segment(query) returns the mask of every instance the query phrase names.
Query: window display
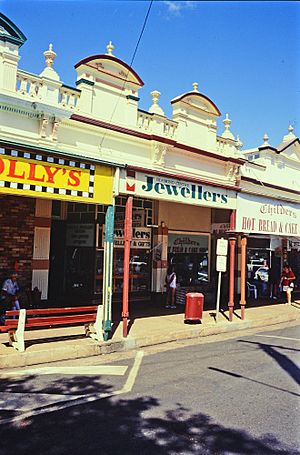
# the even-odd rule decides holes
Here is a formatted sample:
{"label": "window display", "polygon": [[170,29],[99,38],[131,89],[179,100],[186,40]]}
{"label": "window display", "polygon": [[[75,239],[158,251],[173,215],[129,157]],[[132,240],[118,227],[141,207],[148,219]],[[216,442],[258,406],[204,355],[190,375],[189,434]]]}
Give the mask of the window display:
{"label": "window display", "polygon": [[[131,249],[129,277],[129,292],[146,292],[150,291],[150,282],[151,262],[150,254],[147,250]],[[124,256],[124,249],[114,248],[113,271],[113,293],[122,293],[123,288]],[[97,250],[96,267],[96,293],[98,294],[102,293],[103,279],[103,250]]]}
{"label": "window display", "polygon": [[169,233],[168,240],[168,263],[175,266],[178,282],[180,286],[195,286],[209,282],[209,250],[210,238],[209,234],[191,234],[183,232],[184,233]]}

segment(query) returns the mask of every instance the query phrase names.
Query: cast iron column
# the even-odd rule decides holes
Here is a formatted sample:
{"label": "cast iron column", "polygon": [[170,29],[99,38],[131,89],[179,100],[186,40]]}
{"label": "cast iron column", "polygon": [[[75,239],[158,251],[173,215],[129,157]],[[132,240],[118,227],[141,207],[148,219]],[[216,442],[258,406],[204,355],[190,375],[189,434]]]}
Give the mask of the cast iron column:
{"label": "cast iron column", "polygon": [[229,268],[229,299],[228,303],[229,311],[229,320],[231,321],[233,320],[234,298],[234,288],[235,266],[235,252],[236,238],[234,237],[230,237],[229,240],[229,259],[230,263]]}
{"label": "cast iron column", "polygon": [[246,292],[246,268],[247,248],[247,238],[246,236],[242,236],[241,243],[241,297],[240,301],[241,309],[241,319],[244,320],[245,318]]}
{"label": "cast iron column", "polygon": [[127,337],[128,328],[127,326],[129,314],[128,300],[129,288],[130,249],[130,246],[132,238],[132,213],[133,197],[128,197],[126,204],[125,215],[124,238],[124,268],[123,291],[123,305],[122,309],[123,329],[123,337]]}
{"label": "cast iron column", "polygon": [[[234,288],[235,266],[235,254],[236,236],[233,235],[229,237],[229,299],[228,303],[229,311],[229,320],[231,321],[233,320],[234,298]],[[235,231],[236,219],[236,211],[232,210],[230,217],[230,230],[231,232]]]}

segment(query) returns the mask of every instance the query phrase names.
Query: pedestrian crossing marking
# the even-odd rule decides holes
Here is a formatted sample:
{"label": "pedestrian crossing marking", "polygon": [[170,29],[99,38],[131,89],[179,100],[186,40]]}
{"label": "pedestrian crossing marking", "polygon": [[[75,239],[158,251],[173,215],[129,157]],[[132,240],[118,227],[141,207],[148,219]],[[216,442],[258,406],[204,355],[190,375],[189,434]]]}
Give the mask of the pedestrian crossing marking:
{"label": "pedestrian crossing marking", "polygon": [[1,373],[0,377],[14,376],[43,375],[54,375],[52,374],[61,375],[105,375],[122,376],[126,373],[128,366],[119,366],[101,365],[99,366],[77,366],[61,367],[57,366],[49,367],[31,368],[29,369],[15,370],[8,372]]}

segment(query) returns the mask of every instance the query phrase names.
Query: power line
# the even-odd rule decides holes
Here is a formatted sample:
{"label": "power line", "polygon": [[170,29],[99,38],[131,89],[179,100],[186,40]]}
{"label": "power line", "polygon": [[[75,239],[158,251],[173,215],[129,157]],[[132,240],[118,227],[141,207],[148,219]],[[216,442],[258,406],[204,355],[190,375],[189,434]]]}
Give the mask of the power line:
{"label": "power line", "polygon": [[[136,44],[135,48],[130,64],[130,70],[132,67],[133,63],[136,56],[139,45],[146,27],[151,8],[154,0],[151,0],[144,21],[138,40]],[[112,120],[119,102],[121,95],[122,92],[128,79],[129,71],[130,71],[128,68],[127,73],[125,79],[124,79],[120,94],[119,95],[109,121],[110,124]],[[106,130],[99,145],[100,150],[101,148],[106,135]]]}

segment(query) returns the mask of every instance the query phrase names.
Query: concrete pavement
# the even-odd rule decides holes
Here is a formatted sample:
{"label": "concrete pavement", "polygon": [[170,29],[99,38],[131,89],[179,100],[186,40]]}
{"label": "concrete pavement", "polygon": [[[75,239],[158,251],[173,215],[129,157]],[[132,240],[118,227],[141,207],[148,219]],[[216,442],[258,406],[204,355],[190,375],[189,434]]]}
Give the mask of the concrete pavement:
{"label": "concrete pavement", "polygon": [[218,322],[216,323],[213,310],[203,311],[202,324],[184,324],[184,307],[181,313],[174,314],[173,310],[164,311],[163,315],[136,318],[130,321],[130,329],[128,337],[124,339],[122,335],[122,323],[116,323],[113,328],[113,335],[111,340],[100,343],[85,337],[83,327],[74,327],[29,331],[25,332],[25,341],[26,351],[21,354],[7,344],[8,334],[0,334],[0,368],[8,368],[21,367],[55,361],[88,357],[96,355],[107,354],[120,351],[126,351],[143,347],[181,340],[196,338],[254,328],[263,328],[281,323],[300,320],[300,301],[290,306],[283,304],[272,304],[250,308],[246,308],[246,318],[243,322],[240,318],[240,310],[235,310],[233,322],[228,321],[228,311],[220,313]]}

